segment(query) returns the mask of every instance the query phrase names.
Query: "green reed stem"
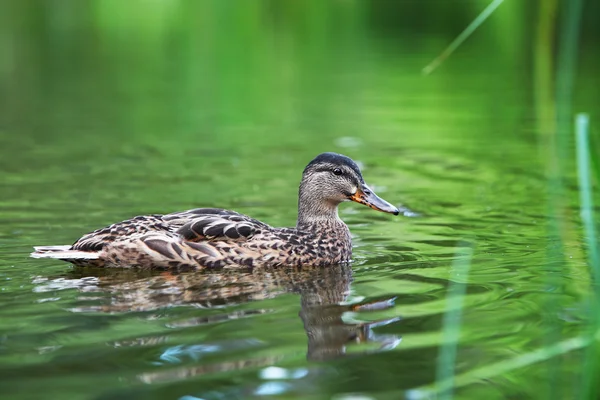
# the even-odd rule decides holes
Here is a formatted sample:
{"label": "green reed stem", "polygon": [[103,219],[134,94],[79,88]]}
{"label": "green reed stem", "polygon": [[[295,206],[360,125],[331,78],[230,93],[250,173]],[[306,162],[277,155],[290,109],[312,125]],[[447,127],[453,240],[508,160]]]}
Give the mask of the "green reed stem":
{"label": "green reed stem", "polygon": [[[452,382],[455,374],[455,366],[458,342],[460,334],[462,311],[466,288],[467,279],[469,274],[472,251],[471,247],[461,248],[452,265],[450,273],[450,280],[446,300],[446,309],[443,317],[442,334],[442,342],[439,355],[437,362],[436,382]],[[452,399],[453,395],[453,384],[448,384],[440,391],[439,400]]]}
{"label": "green reed stem", "polygon": [[[567,0],[561,2],[562,6],[560,13],[560,29],[558,36],[555,100],[556,104],[556,129],[553,140],[553,150],[549,162],[551,166],[551,173],[549,179],[550,202],[551,214],[549,229],[550,246],[548,251],[547,282],[548,287],[561,292],[564,285],[564,239],[568,224],[565,212],[568,206],[564,180],[567,165],[572,158],[569,150],[572,144],[573,98],[576,75],[583,0]],[[551,400],[564,398],[565,386],[558,384],[564,376],[563,358],[554,356],[546,366],[546,381],[544,397]],[[546,332],[545,337],[546,343],[551,345],[560,341],[564,332],[562,323],[556,318],[556,314],[563,306],[556,296],[550,296],[545,305]]]}
{"label": "green reed stem", "polygon": [[459,47],[482,23],[495,11],[504,0],[494,0],[456,37],[440,55],[429,64],[423,68],[422,72],[425,76],[429,74],[435,69]]}
{"label": "green reed stem", "polygon": [[[568,0],[563,3],[561,27],[558,39],[558,53],[556,91],[557,114],[556,147],[555,159],[557,164],[557,175],[551,178],[554,188],[552,192],[555,196],[554,205],[564,208],[564,194],[562,176],[566,162],[571,157],[568,151],[570,147],[573,116],[572,104],[576,71],[581,20],[584,0]],[[598,370],[596,352],[596,347],[591,339],[584,353],[582,373],[583,376],[579,392],[579,399],[589,399],[596,391],[595,375]],[[591,332],[596,333],[598,326],[598,319],[595,314],[599,311],[598,302],[594,301],[591,308],[591,313],[589,317]],[[587,162],[589,171],[589,158],[579,159],[580,147],[588,147],[589,140],[579,143],[579,133],[577,134],[578,168],[581,162]],[[557,382],[562,372],[555,368],[548,371],[548,382]],[[550,331],[548,337],[551,342],[556,341],[558,330],[555,323],[554,329]],[[551,384],[550,393],[556,398],[559,388]],[[586,123],[578,124],[577,129],[587,131]],[[588,173],[581,174],[580,168],[580,179],[589,179]],[[597,288],[598,276],[593,276],[594,288]],[[559,214],[555,213],[555,224],[559,221]],[[589,155],[586,148],[582,153]],[[560,359],[556,358],[556,364],[559,365]],[[557,238],[561,238],[559,228]]]}
{"label": "green reed stem", "polygon": [[[588,261],[593,277],[593,301],[589,318],[592,330],[596,332],[600,324],[600,319],[598,315],[600,308],[600,261],[598,251],[597,235],[594,218],[594,212],[591,170],[592,166],[590,154],[589,119],[588,114],[577,114],[576,119],[576,147],[578,178],[580,201],[580,211],[587,250]],[[586,352],[583,365],[583,381],[580,398],[585,399],[596,398],[598,386],[596,380],[599,369],[598,358],[598,345],[595,341]]]}
{"label": "green reed stem", "polygon": [[600,280],[600,261],[598,251],[598,246],[596,229],[594,221],[594,213],[591,168],[589,129],[589,116],[586,114],[578,114],[576,117],[576,142],[578,178],[580,199],[580,214],[582,219],[585,237],[588,249],[588,259],[595,278],[594,286],[595,286],[596,300],[600,306],[600,292],[598,291]]}

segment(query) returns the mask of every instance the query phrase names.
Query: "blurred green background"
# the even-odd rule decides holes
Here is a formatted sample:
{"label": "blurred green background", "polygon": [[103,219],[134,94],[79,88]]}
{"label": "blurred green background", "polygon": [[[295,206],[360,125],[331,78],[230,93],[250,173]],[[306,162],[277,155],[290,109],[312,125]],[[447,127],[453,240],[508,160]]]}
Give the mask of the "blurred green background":
{"label": "blurred green background", "polygon": [[[43,392],[49,398],[264,398],[259,369],[266,365],[309,370],[308,378],[271,394],[273,398],[349,398],[351,392],[370,398],[398,398],[423,392],[406,390],[434,384],[446,292],[454,280],[451,267],[462,239],[474,246],[456,366],[457,398],[589,398],[579,386],[583,368],[592,377],[597,369],[585,354],[593,354],[587,345],[552,353],[551,346],[595,330],[592,270],[580,219],[573,121],[576,112],[588,113],[591,123],[589,151],[595,163],[592,194],[598,205],[600,70],[598,2],[573,0],[507,0],[449,57],[429,76],[421,72],[491,1],[480,0],[2,0],[0,7],[0,294],[0,379],[12,398],[35,398]],[[280,288],[269,300],[241,301],[218,308],[185,308],[194,302],[179,297],[146,305],[145,294],[162,291],[142,274],[106,278],[101,272],[75,272],[63,263],[27,260],[32,245],[68,244],[87,231],[137,214],[175,211],[200,206],[230,207],[278,226],[295,225],[298,180],[305,164],[322,151],[342,152],[362,163],[365,177],[387,200],[417,212],[397,221],[355,206],[342,207],[341,213],[354,235],[356,261],[350,301],[394,296],[398,305],[384,316],[403,316],[403,320],[375,330],[403,338],[400,345],[388,352],[374,351],[316,364],[306,360],[306,335],[300,323],[298,296]],[[191,359],[176,368],[156,360],[160,353],[179,346],[240,339],[259,340],[263,350],[216,354],[207,360]],[[186,316],[230,315],[254,306],[266,315],[173,331],[170,323]],[[523,364],[507,362],[542,350],[543,360]],[[124,341],[140,344],[126,352],[114,344]],[[84,295],[95,277],[93,300]],[[122,295],[126,300],[117,311],[113,303]],[[167,344],[144,339],[168,336]],[[184,291],[199,292],[196,283]],[[598,206],[591,215],[598,222]]]}
{"label": "blurred green background", "polygon": [[[431,76],[421,76],[421,70],[487,5],[488,1],[256,1],[248,2],[222,1],[135,0],[57,1],[7,1],[2,4],[0,71],[2,94],[2,126],[18,133],[2,143],[4,150],[16,150],[28,146],[34,138],[40,143],[76,140],[83,149],[98,145],[101,151],[114,152],[139,141],[178,148],[216,148],[233,153],[244,152],[244,145],[273,151],[314,144],[309,141],[369,133],[369,139],[402,146],[403,141],[440,139],[439,117],[452,116],[445,124],[484,115],[497,117],[477,131],[449,130],[451,136],[484,136],[492,142],[523,136],[523,132],[506,128],[507,117],[518,117],[526,124],[536,117],[538,92],[553,91],[554,80],[540,81],[539,69],[554,71],[561,5],[557,0],[534,2],[506,1],[474,35]],[[591,79],[597,63],[594,47],[599,33],[592,20],[598,6],[588,1],[584,15],[578,72]],[[592,90],[580,90],[575,99],[578,104],[593,104],[597,99]],[[468,89],[481,92],[479,102],[464,98]],[[576,82],[583,89],[594,85],[581,79]],[[540,59],[551,64],[538,66]],[[535,130],[524,133],[535,137]],[[105,140],[110,135],[120,140]]]}

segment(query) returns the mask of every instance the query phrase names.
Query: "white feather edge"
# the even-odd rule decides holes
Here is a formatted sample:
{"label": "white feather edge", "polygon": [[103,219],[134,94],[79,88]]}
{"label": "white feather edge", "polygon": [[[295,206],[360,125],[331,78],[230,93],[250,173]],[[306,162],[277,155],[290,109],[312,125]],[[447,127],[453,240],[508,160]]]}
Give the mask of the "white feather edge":
{"label": "white feather edge", "polygon": [[97,259],[101,256],[96,252],[95,253],[76,250],[70,250],[71,246],[67,245],[60,246],[38,246],[34,247],[35,251],[29,255],[33,258],[42,258],[65,259]]}
{"label": "white feather edge", "polygon": [[53,245],[49,246],[34,246],[34,250],[37,251],[63,251],[68,250],[72,247],[69,245]]}

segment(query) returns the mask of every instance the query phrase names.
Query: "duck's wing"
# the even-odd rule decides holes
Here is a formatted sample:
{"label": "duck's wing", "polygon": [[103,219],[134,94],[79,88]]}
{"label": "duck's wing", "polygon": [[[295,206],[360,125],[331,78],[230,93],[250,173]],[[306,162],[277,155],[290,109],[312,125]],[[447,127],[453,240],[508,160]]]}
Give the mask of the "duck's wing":
{"label": "duck's wing", "polygon": [[[246,240],[258,233],[271,229],[268,225],[242,214],[229,210],[210,208],[200,208],[164,215],[152,215],[140,216],[111,225],[94,231],[83,236],[71,246],[72,250],[91,252],[97,252],[117,242],[123,247],[134,248],[144,245],[153,250],[164,255],[181,253],[179,246],[170,246],[174,243],[189,242],[185,250],[192,253],[196,251],[211,257],[217,257],[218,253],[211,247],[198,242],[222,242],[234,240]],[[168,249],[173,247],[174,253]]]}
{"label": "duck's wing", "polygon": [[108,243],[113,242],[122,238],[141,234],[157,232],[169,232],[170,228],[165,222],[162,215],[147,215],[145,216],[139,216],[98,229],[83,236],[72,245],[71,249],[85,251],[99,251]]}
{"label": "duck's wing", "polygon": [[171,229],[175,228],[175,232],[187,241],[196,242],[208,240],[245,240],[250,238],[256,234],[270,229],[269,225],[245,215],[229,210],[210,208],[199,208],[182,212],[170,214],[163,216],[163,220],[169,225]]}

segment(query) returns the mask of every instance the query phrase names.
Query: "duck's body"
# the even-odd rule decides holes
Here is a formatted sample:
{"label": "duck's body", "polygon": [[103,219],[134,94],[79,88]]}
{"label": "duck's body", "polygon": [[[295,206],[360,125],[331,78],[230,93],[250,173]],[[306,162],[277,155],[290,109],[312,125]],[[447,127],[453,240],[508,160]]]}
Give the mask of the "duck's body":
{"label": "duck's body", "polygon": [[[324,265],[348,262],[351,256],[351,240],[348,228],[342,221],[335,221],[296,228],[275,228],[250,217],[228,210],[208,208],[200,208],[172,214],[140,216],[91,232],[66,249],[50,248],[48,253],[58,258],[66,257],[70,251],[77,251],[80,257],[89,254],[92,258],[69,259],[73,264],[81,266],[118,267],[126,265],[153,268],[195,269],[200,267],[300,265],[304,264]],[[38,254],[43,255],[44,247],[36,248]],[[67,253],[61,255],[61,249]]]}
{"label": "duck's body", "polygon": [[80,266],[119,267],[135,266],[149,268],[195,269],[209,267],[301,265],[327,265],[349,262],[352,254],[352,246],[349,228],[338,218],[337,207],[340,202],[350,200],[360,202],[378,210],[398,214],[396,208],[378,197],[365,185],[358,167],[350,158],[332,153],[324,153],[313,160],[305,169],[300,187],[298,221],[295,228],[275,228],[255,219],[233,211],[213,208],[200,208],[171,214],[140,216],[99,229],[83,236],[71,246],[37,247],[32,256],[38,258],[47,257],[61,259]]}

